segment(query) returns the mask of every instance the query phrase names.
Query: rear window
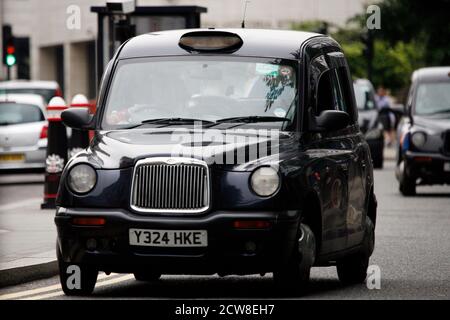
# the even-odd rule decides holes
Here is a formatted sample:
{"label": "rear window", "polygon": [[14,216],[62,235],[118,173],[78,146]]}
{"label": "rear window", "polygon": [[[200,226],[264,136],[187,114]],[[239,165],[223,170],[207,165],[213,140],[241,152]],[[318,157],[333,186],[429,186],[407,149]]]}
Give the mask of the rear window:
{"label": "rear window", "polygon": [[373,94],[370,87],[366,85],[362,84],[355,83],[354,85],[354,89],[357,106],[358,110],[370,110],[375,109],[375,106]]}
{"label": "rear window", "polygon": [[6,93],[13,94],[36,94],[42,96],[46,103],[48,103],[56,94],[57,96],[57,91],[53,89],[48,89],[28,88],[9,88],[7,89],[0,89],[0,93],[3,94],[8,94]]}
{"label": "rear window", "polygon": [[0,125],[7,125],[27,123],[43,121],[46,120],[41,110],[38,106],[30,104],[15,103],[9,102],[4,103],[0,102]]}

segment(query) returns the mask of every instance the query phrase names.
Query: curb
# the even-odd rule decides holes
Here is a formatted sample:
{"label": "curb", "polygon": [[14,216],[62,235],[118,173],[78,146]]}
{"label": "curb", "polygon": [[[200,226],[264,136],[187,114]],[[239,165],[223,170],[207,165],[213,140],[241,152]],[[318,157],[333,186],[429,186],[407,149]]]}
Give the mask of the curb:
{"label": "curb", "polygon": [[56,260],[49,262],[8,269],[0,270],[0,288],[24,283],[28,282],[42,279],[52,277],[58,274],[58,264]]}
{"label": "curb", "polygon": [[0,272],[0,288],[24,283],[28,282],[42,279],[52,277],[58,274],[58,265],[57,260],[39,264],[20,267],[2,270]]}

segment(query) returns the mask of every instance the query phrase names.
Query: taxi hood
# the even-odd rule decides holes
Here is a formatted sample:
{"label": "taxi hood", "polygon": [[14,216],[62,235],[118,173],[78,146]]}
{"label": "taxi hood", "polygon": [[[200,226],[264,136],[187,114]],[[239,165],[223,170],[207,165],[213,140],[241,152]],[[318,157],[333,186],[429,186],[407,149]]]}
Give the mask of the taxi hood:
{"label": "taxi hood", "polygon": [[85,152],[79,153],[74,161],[87,161],[99,169],[114,169],[132,167],[138,160],[151,157],[190,157],[206,161],[210,165],[217,165],[228,170],[248,171],[262,164],[276,164],[289,154],[299,152],[298,134],[276,130],[239,129],[233,130],[170,128],[161,128],[149,129],[141,129],[102,131],[96,132],[90,146]]}

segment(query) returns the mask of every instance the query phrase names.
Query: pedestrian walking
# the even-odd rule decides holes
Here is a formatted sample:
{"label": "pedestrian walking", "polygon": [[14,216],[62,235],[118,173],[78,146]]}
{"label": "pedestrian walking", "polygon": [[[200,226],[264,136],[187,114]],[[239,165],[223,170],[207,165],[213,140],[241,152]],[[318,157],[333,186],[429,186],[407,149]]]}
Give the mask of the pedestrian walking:
{"label": "pedestrian walking", "polygon": [[395,125],[393,119],[394,119],[393,114],[391,108],[392,103],[390,99],[387,94],[387,90],[383,86],[379,86],[377,90],[376,99],[379,110],[379,119],[383,127],[384,134],[386,142],[388,146],[392,146],[394,142],[395,138]]}

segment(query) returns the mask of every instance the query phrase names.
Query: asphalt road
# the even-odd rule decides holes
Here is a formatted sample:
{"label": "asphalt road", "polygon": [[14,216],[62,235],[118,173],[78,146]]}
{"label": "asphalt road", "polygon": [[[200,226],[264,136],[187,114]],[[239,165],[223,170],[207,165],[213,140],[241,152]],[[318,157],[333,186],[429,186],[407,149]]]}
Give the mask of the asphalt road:
{"label": "asphalt road", "polygon": [[[450,299],[450,186],[419,187],[417,197],[404,198],[399,194],[393,172],[394,162],[387,162],[385,169],[375,172],[375,188],[379,203],[375,251],[370,263],[380,269],[380,289],[369,289],[365,284],[343,287],[338,280],[335,268],[313,268],[310,289],[303,299]],[[132,275],[113,274],[109,276],[101,274],[92,298],[97,299],[137,299],[186,298],[200,299],[215,298],[277,298],[270,274],[265,276],[230,276],[222,278],[215,276],[163,276],[160,281],[153,283],[146,283],[135,281]],[[62,294],[56,277],[29,283],[0,290],[0,299],[71,299]],[[34,185],[21,185],[17,190],[8,186],[0,186],[2,202],[7,198],[20,197],[19,193],[29,194],[37,191]]]}

